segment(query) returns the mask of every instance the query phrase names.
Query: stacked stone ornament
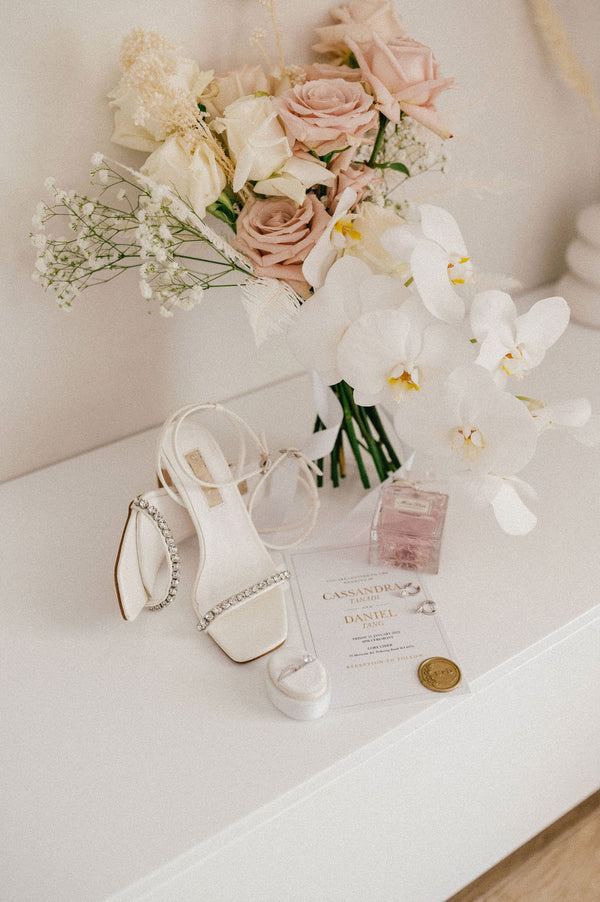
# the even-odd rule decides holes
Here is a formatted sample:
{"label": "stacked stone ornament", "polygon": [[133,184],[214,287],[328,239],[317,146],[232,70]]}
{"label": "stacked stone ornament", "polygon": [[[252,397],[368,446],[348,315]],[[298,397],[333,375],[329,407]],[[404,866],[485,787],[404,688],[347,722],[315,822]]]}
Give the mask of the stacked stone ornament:
{"label": "stacked stone ornament", "polygon": [[600,329],[600,204],[595,204],[581,211],[576,220],[576,236],[568,246],[566,256],[568,271],[558,283],[557,292],[565,297],[571,309],[572,319],[578,323]]}

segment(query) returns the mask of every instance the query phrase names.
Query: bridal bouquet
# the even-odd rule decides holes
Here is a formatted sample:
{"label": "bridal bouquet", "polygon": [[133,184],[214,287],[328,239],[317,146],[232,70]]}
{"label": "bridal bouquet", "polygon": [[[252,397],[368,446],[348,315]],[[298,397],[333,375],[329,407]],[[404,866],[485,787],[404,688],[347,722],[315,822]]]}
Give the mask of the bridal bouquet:
{"label": "bridal bouquet", "polygon": [[[406,179],[444,167],[444,141],[451,135],[436,111],[437,96],[456,85],[442,74],[430,48],[409,37],[390,0],[355,0],[331,11],[333,24],[317,29],[320,63],[285,64],[272,0],[258,0],[271,16],[279,59],[274,65],[267,58],[262,30],[256,29],[250,38],[268,61],[221,74],[201,69],[162,35],[137,29],[124,40],[121,56],[122,79],[110,96],[115,125],[112,142],[146,154],[140,169],[131,169],[99,153],[94,155],[90,194],[59,190],[51,178],[47,182],[52,201],[38,206],[32,240],[38,252],[35,276],[67,309],[81,291],[137,268],[141,295],[165,315],[195,306],[208,288],[240,285],[243,303],[258,342],[284,332],[295,356],[332,388],[335,404],[320,404],[315,431],[326,431],[334,485],[345,472],[344,445],[350,446],[366,488],[370,483],[365,461],[370,458],[381,481],[401,466],[376,406],[385,411],[404,444],[432,460],[437,472],[457,476],[478,504],[491,504],[501,526],[509,532],[527,533],[536,520],[523,499],[531,490],[515,476],[532,458],[540,432],[561,425],[591,440],[589,403],[582,399],[552,405],[509,391],[537,363],[566,328],[569,312],[563,298],[546,298],[521,317],[508,293],[481,284],[455,219],[437,205],[411,205],[401,194]],[[45,226],[60,216],[67,225],[67,237],[50,236]]]}

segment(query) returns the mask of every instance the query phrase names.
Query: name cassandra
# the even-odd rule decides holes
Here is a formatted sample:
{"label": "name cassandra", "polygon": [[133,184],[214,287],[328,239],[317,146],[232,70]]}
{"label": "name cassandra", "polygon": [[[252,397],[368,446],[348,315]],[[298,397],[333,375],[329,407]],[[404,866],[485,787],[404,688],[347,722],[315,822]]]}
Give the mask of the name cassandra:
{"label": "name cassandra", "polygon": [[402,591],[405,587],[397,583],[385,584],[359,588],[343,590],[329,593],[324,593],[322,596],[324,600],[331,600],[347,598],[353,598],[366,595],[379,595],[383,593],[395,591]]}

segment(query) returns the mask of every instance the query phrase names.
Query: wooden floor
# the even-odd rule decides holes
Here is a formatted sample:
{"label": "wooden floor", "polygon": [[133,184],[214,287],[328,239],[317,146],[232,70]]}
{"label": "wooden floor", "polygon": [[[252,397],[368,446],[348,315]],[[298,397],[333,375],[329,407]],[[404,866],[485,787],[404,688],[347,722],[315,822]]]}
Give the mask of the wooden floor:
{"label": "wooden floor", "polygon": [[447,902],[600,902],[600,792],[598,792],[461,891]]}

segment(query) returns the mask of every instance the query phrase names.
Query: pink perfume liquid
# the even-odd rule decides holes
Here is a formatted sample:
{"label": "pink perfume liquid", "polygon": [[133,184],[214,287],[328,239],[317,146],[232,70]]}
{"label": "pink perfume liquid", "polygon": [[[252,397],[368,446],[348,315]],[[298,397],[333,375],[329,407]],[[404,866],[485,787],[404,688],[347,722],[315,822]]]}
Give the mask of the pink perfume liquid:
{"label": "pink perfume liquid", "polygon": [[433,574],[438,573],[441,542],[448,500],[448,495],[441,493],[424,491],[404,482],[393,482],[381,489],[379,502],[371,528],[370,562]]}

